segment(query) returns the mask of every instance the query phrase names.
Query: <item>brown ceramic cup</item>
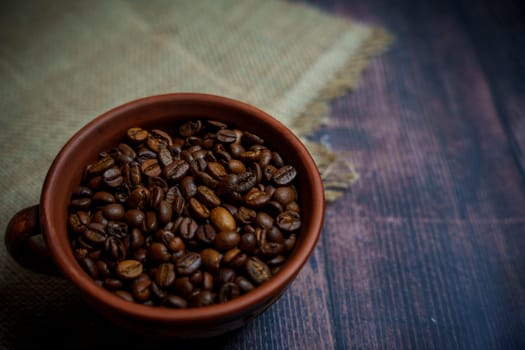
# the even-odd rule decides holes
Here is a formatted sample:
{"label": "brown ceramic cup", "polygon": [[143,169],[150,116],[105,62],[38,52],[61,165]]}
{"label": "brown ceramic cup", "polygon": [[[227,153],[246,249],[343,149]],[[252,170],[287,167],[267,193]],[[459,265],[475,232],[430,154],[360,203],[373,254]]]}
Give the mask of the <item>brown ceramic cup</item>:
{"label": "brown ceramic cup", "polygon": [[[191,93],[178,93],[148,97],[130,102],[106,112],[89,123],[76,133],[65,145],[56,157],[49,170],[43,186],[39,205],[21,210],[10,220],[6,231],[5,242],[10,254],[19,264],[36,272],[50,273],[57,272],[64,276],[77,288],[84,300],[102,315],[119,325],[146,335],[183,337],[188,338],[215,336],[240,327],[264,311],[278,299],[295,278],[312,253],[322,230],[325,206],[323,186],[318,170],[311,156],[297,137],[281,123],[266,113],[245,103],[219,96]],[[297,169],[298,190],[303,223],[295,248],[281,270],[267,282],[248,293],[225,303],[197,308],[177,309],[143,305],[126,301],[97,285],[78,264],[73,254],[67,232],[67,209],[73,191],[78,187],[85,166],[96,158],[97,154],[114,146],[123,138],[127,129],[134,126],[145,128],[159,128],[193,118],[214,119],[261,136],[267,145],[281,154],[283,158]],[[46,246],[36,244],[35,239],[43,236]]]}

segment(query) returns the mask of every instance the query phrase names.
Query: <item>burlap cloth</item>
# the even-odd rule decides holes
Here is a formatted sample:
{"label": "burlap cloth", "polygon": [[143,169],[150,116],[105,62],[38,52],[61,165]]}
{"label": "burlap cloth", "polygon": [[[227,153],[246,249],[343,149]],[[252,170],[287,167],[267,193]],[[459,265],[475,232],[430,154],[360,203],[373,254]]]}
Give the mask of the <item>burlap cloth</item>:
{"label": "burlap cloth", "polygon": [[[330,100],[354,87],[361,71],[371,58],[386,47],[390,37],[384,30],[326,14],[305,4],[274,1],[245,0],[211,1],[70,1],[14,2],[0,5],[0,145],[2,161],[0,168],[0,211],[3,234],[8,221],[17,210],[38,202],[42,184],[49,166],[63,144],[83,125],[104,111],[130,100],[150,95],[171,92],[203,92],[223,95],[248,102],[272,114],[301,136],[314,156],[324,179],[328,200],[335,200],[358,177],[351,165],[351,156],[340,156],[308,137],[327,120]],[[51,320],[55,314],[72,308],[76,301],[66,281],[33,274],[22,269],[11,260],[2,244],[0,248],[0,338],[3,346],[8,347],[25,332],[27,320]]]}

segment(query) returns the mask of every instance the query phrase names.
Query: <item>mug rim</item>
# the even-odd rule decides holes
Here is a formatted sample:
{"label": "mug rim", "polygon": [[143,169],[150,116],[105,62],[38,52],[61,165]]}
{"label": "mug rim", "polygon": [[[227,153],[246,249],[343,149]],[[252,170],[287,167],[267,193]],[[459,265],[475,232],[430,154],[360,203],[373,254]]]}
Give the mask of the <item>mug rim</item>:
{"label": "mug rim", "polygon": [[[300,139],[290,130],[274,117],[251,105],[241,101],[217,95],[189,92],[191,93],[172,93],[149,96],[133,100],[104,112],[86,124],[73,135],[61,149],[53,161],[45,179],[41,194],[40,216],[42,230],[54,262],[69,280],[86,295],[99,305],[117,311],[121,314],[131,318],[153,320],[157,322],[183,322],[188,324],[205,321],[209,322],[216,319],[234,318],[236,314],[262,305],[284,290],[296,276],[310,257],[319,239],[324,221],[325,201],[322,181],[317,167],[312,157]],[[289,139],[295,148],[301,161],[310,173],[308,182],[312,190],[312,199],[318,203],[317,209],[310,212],[311,224],[308,228],[308,236],[301,245],[287,261],[283,268],[267,282],[258,286],[253,290],[228,302],[201,307],[190,307],[186,309],[175,309],[159,306],[148,306],[124,300],[96,284],[94,280],[83,271],[76,261],[72,261],[73,255],[70,248],[63,245],[57,237],[67,233],[66,223],[56,222],[52,216],[55,209],[55,194],[60,187],[62,178],[67,172],[67,161],[71,151],[83,143],[87,134],[109,122],[116,117],[131,110],[153,104],[172,103],[177,102],[203,103],[228,106],[254,116]]]}

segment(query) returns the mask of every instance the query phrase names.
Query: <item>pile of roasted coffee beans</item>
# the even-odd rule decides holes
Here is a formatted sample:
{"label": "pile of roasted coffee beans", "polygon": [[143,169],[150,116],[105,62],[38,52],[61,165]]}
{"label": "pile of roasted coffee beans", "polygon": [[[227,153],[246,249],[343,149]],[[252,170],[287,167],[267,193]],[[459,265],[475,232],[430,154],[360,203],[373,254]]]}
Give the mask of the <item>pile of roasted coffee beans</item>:
{"label": "pile of roasted coffee beans", "polygon": [[147,305],[177,308],[196,307],[226,302],[248,292],[272,278],[286,261],[295,244],[301,224],[301,215],[295,179],[297,173],[294,167],[285,163],[280,154],[267,147],[258,135],[215,121],[202,119],[186,121],[169,130],[130,128],[119,144],[113,148],[99,154],[97,160],[86,166],[84,177],[72,197],[69,206],[68,229],[74,254],[82,268],[100,285],[126,300]]}

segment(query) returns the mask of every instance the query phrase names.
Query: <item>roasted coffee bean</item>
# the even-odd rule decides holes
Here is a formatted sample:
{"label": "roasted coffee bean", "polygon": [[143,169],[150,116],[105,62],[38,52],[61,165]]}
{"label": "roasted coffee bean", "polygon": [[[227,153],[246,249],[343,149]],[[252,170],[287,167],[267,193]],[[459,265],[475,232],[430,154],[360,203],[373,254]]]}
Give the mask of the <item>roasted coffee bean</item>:
{"label": "roasted coffee bean", "polygon": [[148,211],[142,224],[142,230],[147,233],[151,233],[155,232],[158,228],[158,222],[157,218],[156,213],[152,211]]}
{"label": "roasted coffee bean", "polygon": [[246,192],[251,189],[256,185],[257,181],[256,175],[253,173],[248,171],[246,172],[240,173],[237,178],[237,181],[234,187],[235,191],[242,193]]}
{"label": "roasted coffee bean", "polygon": [[278,202],[282,205],[286,205],[296,200],[296,193],[294,189],[292,187],[288,186],[283,186],[285,187],[280,187],[276,188],[276,189],[272,196],[273,200],[277,201]]}
{"label": "roasted coffee bean", "polygon": [[129,236],[129,241],[130,247],[132,250],[136,250],[142,247],[143,247],[145,241],[144,236],[141,230],[137,228],[133,228]]}
{"label": "roasted coffee bean", "polygon": [[290,165],[286,165],[278,169],[277,172],[273,175],[272,180],[276,185],[281,186],[287,185],[291,183],[294,179],[295,178],[297,173],[294,167]]}
{"label": "roasted coffee bean", "polygon": [[231,173],[240,174],[246,172],[246,167],[244,163],[237,159],[232,159],[234,158],[228,160],[228,167]]}
{"label": "roasted coffee bean", "polygon": [[196,271],[196,270],[200,268],[202,260],[200,254],[192,252],[189,252],[179,259],[177,261],[176,265],[177,273],[184,275],[189,275]]}
{"label": "roasted coffee bean", "polygon": [[180,277],[175,279],[174,284],[174,289],[176,293],[176,294],[180,295],[185,298],[187,298],[192,294],[193,290],[193,286],[188,276],[183,276],[185,277]]}
{"label": "roasted coffee bean", "polygon": [[273,227],[274,221],[273,217],[266,213],[267,212],[260,211],[256,213],[255,221],[257,225],[264,229],[269,229]]}
{"label": "roasted coffee bean", "polygon": [[106,156],[98,161],[87,168],[87,173],[92,176],[95,175],[99,175],[101,174],[108,169],[114,166],[115,165],[115,161],[112,157],[108,156]]}
{"label": "roasted coffee bean", "polygon": [[116,237],[108,237],[105,242],[104,244],[104,248],[108,257],[112,260],[115,261],[119,261],[125,258],[127,253],[127,249],[122,240]]}
{"label": "roasted coffee bean", "polygon": [[271,272],[268,266],[262,261],[258,258],[253,256],[248,259],[245,265],[246,271],[250,278],[257,284],[261,284],[265,282],[271,278]]}
{"label": "roasted coffee bean", "polygon": [[216,231],[212,225],[208,224],[204,224],[199,226],[196,232],[196,237],[198,241],[207,245],[211,244],[214,242],[216,235]]}
{"label": "roasted coffee bean", "polygon": [[166,200],[161,200],[158,207],[158,218],[161,224],[167,224],[171,219],[173,215],[173,207],[171,203]]}
{"label": "roasted coffee bean", "polygon": [[141,165],[141,170],[144,175],[151,177],[156,177],[160,175],[162,171],[162,169],[157,159],[151,158],[153,159],[148,159],[142,162]]}
{"label": "roasted coffee bean", "polygon": [[175,268],[174,264],[170,263],[162,263],[157,267],[155,274],[155,281],[158,286],[165,289],[171,287],[175,280],[176,279]]}
{"label": "roasted coffee bean", "polygon": [[237,248],[234,248],[229,250],[225,253],[223,257],[222,262],[226,265],[233,268],[239,268],[243,266],[246,262],[247,260],[247,255]]}
{"label": "roasted coffee bean", "polygon": [[296,242],[296,235],[294,234],[290,234],[288,238],[285,239],[283,243],[284,249],[287,252],[291,251],[295,246]]}
{"label": "roasted coffee bean", "polygon": [[284,208],[288,211],[297,212],[295,213],[300,213],[300,208],[299,204],[295,201],[293,201],[289,203]]}
{"label": "roasted coffee bean", "polygon": [[88,213],[86,212],[80,211],[76,211],[78,212],[71,213],[69,216],[69,225],[76,234],[81,233],[85,231],[87,227],[88,224],[90,223],[91,219]]}
{"label": "roasted coffee bean", "polygon": [[257,189],[258,188],[252,188],[244,197],[244,201],[247,206],[251,208],[261,208],[263,207],[270,201],[271,197],[266,193]]}
{"label": "roasted coffee bean", "polygon": [[236,276],[235,270],[231,268],[227,267],[224,267],[219,269],[218,273],[216,273],[215,278],[215,282],[217,285],[221,285],[229,282],[233,282],[235,280]]}
{"label": "roasted coffee bean", "polygon": [[272,242],[281,243],[285,240],[284,239],[282,232],[276,226],[272,226],[269,228],[265,228],[266,230],[266,237],[267,241]]}
{"label": "roasted coffee bean", "polygon": [[95,261],[93,259],[86,257],[79,259],[79,262],[82,268],[94,279],[98,279],[98,269],[97,269]]}
{"label": "roasted coffee bean", "polygon": [[173,295],[169,294],[164,300],[164,305],[171,308],[182,309],[187,308],[188,305],[186,300],[177,295]]}
{"label": "roasted coffee bean", "polygon": [[254,134],[247,131],[245,131],[242,136],[242,142],[249,145],[262,145],[264,142],[264,140],[260,137]]}
{"label": "roasted coffee bean", "polygon": [[145,219],[145,213],[138,209],[129,209],[125,214],[125,218],[127,223],[132,226],[137,227],[141,227]]}
{"label": "roasted coffee bean", "polygon": [[67,220],[74,256],[96,283],[129,301],[151,306],[162,306],[174,308],[196,307],[226,302],[252,290],[278,273],[296,244],[301,222],[301,209],[299,205],[295,168],[285,162],[281,155],[268,147],[260,136],[217,121],[191,119],[172,127],[173,133],[158,129],[147,130],[139,127],[128,129],[124,139],[113,147],[99,153],[95,161],[87,165],[80,184],[71,196]]}
{"label": "roasted coffee bean", "polygon": [[249,224],[253,223],[256,218],[257,213],[255,210],[247,208],[241,205],[235,215],[235,218],[240,222],[244,224]]}
{"label": "roasted coffee bean", "polygon": [[218,231],[232,231],[236,230],[237,226],[235,220],[235,219],[229,211],[223,207],[220,206],[213,209],[210,213],[210,219],[212,224],[216,227]]}
{"label": "roasted coffee bean", "polygon": [[292,211],[286,211],[279,214],[276,220],[277,224],[279,228],[285,231],[294,231],[301,227],[301,219],[299,213]]}
{"label": "roasted coffee bean", "polygon": [[78,210],[89,210],[91,206],[92,202],[91,198],[86,198],[88,197],[84,198],[76,198],[71,201],[70,204],[72,207]]}
{"label": "roasted coffee bean", "polygon": [[182,160],[175,160],[164,168],[164,176],[168,179],[173,181],[177,181],[181,179],[189,172],[190,168],[190,167],[189,163],[184,160],[180,159]]}
{"label": "roasted coffee bean", "polygon": [[195,182],[195,180],[193,176],[185,176],[185,177],[181,179],[181,189],[183,196],[187,199],[194,196],[197,192],[197,186]]}
{"label": "roasted coffee bean", "polygon": [[202,124],[200,120],[194,120],[186,122],[179,127],[179,131],[180,135],[184,137],[188,137],[192,136],[200,131]]}
{"label": "roasted coffee bean", "polygon": [[206,171],[213,177],[217,179],[220,179],[228,174],[225,168],[221,163],[217,162],[209,162]]}
{"label": "roasted coffee bean", "polygon": [[222,251],[231,249],[237,246],[237,245],[240,241],[240,234],[235,231],[221,231],[216,237],[214,242],[214,246],[219,250],[223,250]]}
{"label": "roasted coffee bean", "polygon": [[129,259],[131,260],[123,260],[118,263],[115,270],[117,276],[126,280],[131,280],[136,278],[142,274],[143,270],[143,266],[140,261]]}
{"label": "roasted coffee bean", "polygon": [[89,243],[94,244],[99,244],[104,243],[107,237],[107,235],[105,231],[105,225],[104,225],[100,223],[90,223],[87,227],[87,229],[83,232],[83,236]]}
{"label": "roasted coffee bean", "polygon": [[123,283],[120,279],[112,278],[106,278],[103,283],[103,287],[104,287],[107,289],[115,291],[116,290],[123,288]]}
{"label": "roasted coffee bean", "polygon": [[283,243],[269,242],[268,241],[261,245],[260,250],[263,256],[267,258],[272,258],[282,253],[284,248]]}
{"label": "roasted coffee bean", "polygon": [[131,292],[135,301],[144,302],[149,300],[151,296],[150,289],[152,282],[151,278],[146,274],[142,273],[136,278],[131,282]]}
{"label": "roasted coffee bean", "polygon": [[257,248],[257,239],[255,234],[253,233],[246,233],[241,236],[239,244],[239,248],[246,252],[251,253]]}
{"label": "roasted coffee bean", "polygon": [[124,179],[121,174],[120,169],[117,167],[112,167],[104,171],[103,176],[103,180],[106,185],[113,188],[120,186],[123,183]]}
{"label": "roasted coffee bean", "polygon": [[206,186],[202,185],[197,187],[197,191],[196,195],[199,200],[205,205],[209,208],[214,208],[220,205],[221,204],[221,200],[220,199],[212,189]]}
{"label": "roasted coffee bean", "polygon": [[123,205],[121,204],[113,203],[105,206],[103,210],[104,216],[109,220],[119,220],[123,218],[125,214],[125,209]]}
{"label": "roasted coffee bean", "polygon": [[143,129],[138,127],[134,127],[127,130],[127,136],[129,140],[133,142],[140,143],[146,140],[149,134],[149,132]]}
{"label": "roasted coffee bean", "polygon": [[255,287],[248,279],[242,276],[237,276],[235,280],[235,283],[239,286],[242,291],[247,292],[248,292],[254,289]]}
{"label": "roasted coffee bean", "polygon": [[210,212],[208,208],[193,197],[189,199],[189,208],[191,212],[197,219],[204,220],[208,219],[210,215]]}
{"label": "roasted coffee bean", "polygon": [[217,250],[210,248],[204,248],[200,253],[201,258],[203,266],[208,270],[211,271],[216,271],[219,269],[222,257],[222,256]]}
{"label": "roasted coffee bean", "polygon": [[170,261],[171,257],[171,255],[166,246],[162,243],[158,242],[153,242],[148,249],[149,257],[153,262],[161,263]]}
{"label": "roasted coffee bean", "polygon": [[116,295],[125,300],[129,302],[134,302],[134,301],[133,297],[131,293],[125,290],[117,290],[113,293]]}
{"label": "roasted coffee bean", "polygon": [[189,301],[191,306],[196,307],[200,307],[210,305],[214,303],[215,299],[215,294],[208,290],[203,290],[191,296]]}
{"label": "roasted coffee bean", "polygon": [[199,226],[195,220],[189,217],[184,217],[182,220],[178,229],[179,234],[183,239],[188,240],[192,240]]}
{"label": "roasted coffee bean", "polygon": [[132,209],[142,209],[146,208],[149,201],[150,197],[151,194],[149,190],[143,186],[138,186],[133,189],[127,200],[127,206]]}

